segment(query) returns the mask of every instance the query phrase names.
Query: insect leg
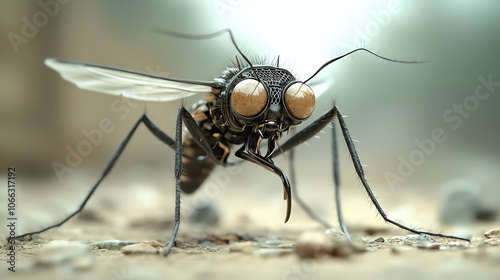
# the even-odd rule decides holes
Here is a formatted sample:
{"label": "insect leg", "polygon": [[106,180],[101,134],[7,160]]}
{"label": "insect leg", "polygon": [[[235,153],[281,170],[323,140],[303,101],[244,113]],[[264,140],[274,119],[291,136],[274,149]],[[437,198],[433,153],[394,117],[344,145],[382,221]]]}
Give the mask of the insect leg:
{"label": "insect leg", "polygon": [[200,129],[192,116],[185,108],[181,106],[179,110],[179,115],[182,119],[182,121],[188,130],[191,135],[193,140],[200,146],[215,163],[220,164],[220,160],[216,158],[213,152],[212,148]]}
{"label": "insect leg", "polygon": [[175,206],[174,227],[167,247],[164,252],[164,256],[167,256],[170,252],[175,242],[176,237],[179,229],[180,223],[180,199],[181,195],[180,180],[182,168],[182,118],[182,110],[186,110],[181,106],[178,112],[176,121],[175,136]]}
{"label": "insect leg", "polygon": [[163,142],[171,147],[175,143],[172,139],[162,132],[150,121],[148,117],[144,114],[134,125],[120,145],[118,149],[114,154],[111,160],[110,160],[102,174],[85,198],[76,211],[75,211],[58,223],[40,230],[23,234],[15,237],[16,238],[21,238],[23,237],[41,233],[53,228],[58,227],[62,225],[83,210],[83,209],[102,181],[108,174],[112,169],[114,165],[130,140],[135,132],[138,126],[143,122],[153,133],[156,136]]}
{"label": "insect leg", "polygon": [[375,206],[378,212],[386,222],[390,223],[400,228],[416,234],[420,234],[440,237],[445,238],[449,238],[467,241],[470,242],[470,240],[465,238],[448,235],[437,233],[416,230],[403,225],[389,218],[388,217],[380,205],[372,191],[365,177],[361,162],[357,153],[353,142],[348,131],[346,124],[338,108],[335,106],[333,107],[334,113],[337,117],[342,133],[353,162],[354,167],[358,176],[370,199]]}
{"label": "insect leg", "polygon": [[[291,149],[289,153],[289,157],[291,172],[290,178],[292,182],[292,186],[295,186],[294,151],[292,148],[307,140],[316,134],[325,127],[332,121],[336,114],[334,107],[329,111],[324,114],[307,127],[295,135],[282,145],[280,150],[275,153],[275,155],[282,153],[289,149]],[[339,190],[340,186],[340,181],[339,166],[336,135],[335,127],[333,127],[332,145],[333,159],[333,173],[335,193],[336,205],[338,221],[342,231],[345,234],[346,238],[350,240],[350,236],[344,223],[341,207],[340,192]],[[298,203],[310,217],[327,228],[332,228],[331,225],[313,212],[298,195],[295,187],[292,190]]]}
{"label": "insect leg", "polygon": [[338,150],[336,130],[335,126],[332,121],[332,142],[333,164],[333,174],[335,194],[336,207],[337,211],[338,222],[340,226],[342,231],[348,240],[351,240],[350,236],[344,222],[343,218],[343,214],[341,205],[340,190],[340,174],[339,169]]}

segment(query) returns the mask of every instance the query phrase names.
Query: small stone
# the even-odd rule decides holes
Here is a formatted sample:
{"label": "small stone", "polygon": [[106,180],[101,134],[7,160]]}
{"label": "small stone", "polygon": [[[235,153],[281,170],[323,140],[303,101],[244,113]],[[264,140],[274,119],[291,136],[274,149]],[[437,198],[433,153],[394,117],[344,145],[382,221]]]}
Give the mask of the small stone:
{"label": "small stone", "polygon": [[402,243],[404,241],[404,237],[402,236],[393,236],[388,239],[388,243]]}
{"label": "small stone", "polygon": [[208,240],[205,240],[201,242],[200,245],[207,247],[208,247],[212,248],[217,246],[217,244],[213,242]]}
{"label": "small stone", "polygon": [[128,255],[137,254],[158,254],[159,250],[156,248],[148,244],[144,243],[139,243],[135,244],[129,245],[123,247],[121,250],[124,254]]}
{"label": "small stone", "polygon": [[440,248],[440,244],[438,243],[426,242],[422,242],[417,244],[417,248],[421,249],[434,250],[439,250]]}
{"label": "small stone", "polygon": [[483,241],[483,244],[493,246],[499,246],[500,244],[500,239],[487,239]]}
{"label": "small stone", "polygon": [[453,242],[449,242],[447,245],[451,247],[465,247],[465,244],[462,243],[457,241],[451,241]]}
{"label": "small stone", "polygon": [[[166,247],[166,245],[157,241],[153,240],[149,241],[144,241],[140,243],[151,245],[149,246],[151,246],[158,249],[165,249]],[[179,241],[181,245],[178,244],[176,239],[176,241],[174,241],[174,246],[177,247],[182,247],[180,246],[185,245],[180,241]]]}
{"label": "small stone", "polygon": [[40,249],[40,252],[35,262],[35,265],[49,267],[58,267],[62,265],[71,270],[81,270],[90,268],[94,263],[94,255],[90,251],[90,246],[77,242],[57,240],[50,242]]}
{"label": "small stone", "polygon": [[335,242],[333,248],[329,254],[332,256],[342,258],[346,258],[350,256],[354,251],[355,250],[358,252],[362,252],[366,251],[366,248],[357,246],[355,247],[350,243],[347,241],[343,242]]}
{"label": "small stone", "polygon": [[404,235],[403,240],[404,244],[409,245],[416,245],[423,242],[434,242],[434,240],[430,237],[426,235],[410,234],[405,236]]}
{"label": "small stone", "polygon": [[253,252],[255,249],[251,241],[246,241],[244,242],[236,242],[229,245],[229,252]]}
{"label": "small stone", "polygon": [[100,241],[91,243],[88,245],[92,248],[102,249],[113,250],[119,250],[125,246],[140,243],[137,241],[132,241],[112,240],[103,240],[105,241]]}
{"label": "small stone", "polygon": [[484,235],[488,239],[500,238],[500,229],[493,229],[486,231]]}
{"label": "small stone", "polygon": [[227,243],[236,242],[240,241],[240,239],[238,235],[234,233],[228,233],[224,234],[221,234],[217,236],[222,240],[226,240]]}
{"label": "small stone", "polygon": [[263,257],[277,257],[287,255],[293,253],[293,249],[289,249],[271,248],[259,248],[254,251],[254,254]]}
{"label": "small stone", "polygon": [[273,237],[275,238],[268,239],[264,241],[264,244],[269,245],[279,245],[283,243],[283,240],[277,238],[277,237]]}
{"label": "small stone", "polygon": [[309,258],[318,258],[323,256],[332,252],[334,248],[334,244],[332,240],[326,234],[319,232],[303,232],[299,237],[296,242],[295,248],[295,252],[299,255],[299,257],[304,259]]}
{"label": "small stone", "polygon": [[331,229],[327,229],[325,232],[326,235],[335,240],[346,240],[345,234],[342,231],[335,228],[329,228]]}
{"label": "small stone", "polygon": [[373,242],[377,242],[382,243],[386,240],[382,237],[379,237],[375,239],[374,238]]}
{"label": "small stone", "polygon": [[[174,239],[174,243],[173,247],[181,249],[185,249],[189,246],[186,245],[188,244],[184,242],[176,239],[175,241]],[[158,244],[152,244],[148,242],[144,242],[142,243],[146,243],[156,248],[161,249],[163,249],[167,246],[164,244],[160,243],[156,241],[152,241],[150,242],[155,242]]]}
{"label": "small stone", "polygon": [[[227,235],[223,235],[211,234],[208,237],[208,241],[209,241],[217,245],[224,245],[229,244],[230,239],[228,239],[228,237],[231,238]],[[238,239],[235,235],[235,240],[231,240],[234,241],[238,241]]]}

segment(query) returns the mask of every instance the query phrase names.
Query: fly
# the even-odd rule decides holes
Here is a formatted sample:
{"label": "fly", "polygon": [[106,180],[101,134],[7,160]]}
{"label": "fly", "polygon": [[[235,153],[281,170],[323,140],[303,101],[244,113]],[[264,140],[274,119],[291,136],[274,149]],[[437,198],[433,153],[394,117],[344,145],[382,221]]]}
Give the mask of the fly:
{"label": "fly", "polygon": [[[110,171],[140,124],[144,124],[152,134],[175,151],[175,221],[173,230],[164,254],[168,255],[172,248],[180,225],[180,202],[181,192],[191,193],[197,190],[216,165],[225,166],[239,164],[243,161],[248,161],[258,165],[276,174],[281,179],[286,203],[285,223],[289,220],[292,206],[292,186],[294,182],[293,148],[312,137],[336,119],[351,157],[356,172],[371,201],[385,221],[413,233],[470,241],[465,238],[413,229],[391,219],[387,216],[374,195],[365,177],[362,165],[347,127],[339,108],[335,106],[282,144],[278,144],[282,135],[289,132],[311,116],[315,107],[315,95],[308,82],[327,66],[355,52],[367,52],[383,60],[400,63],[418,63],[416,62],[395,60],[381,56],[365,48],[358,48],[323,64],[314,74],[304,81],[297,80],[293,74],[279,65],[279,59],[273,64],[253,65],[240,49],[236,43],[231,30],[225,29],[215,33],[204,35],[189,35],[157,30],[158,32],[172,36],[190,39],[208,39],[228,33],[234,46],[244,61],[226,69],[219,78],[212,81],[200,81],[168,78],[138,72],[91,64],[51,58],[45,60],[46,65],[60,73],[62,77],[83,89],[140,100],[153,101],[171,101],[197,94],[205,94],[205,99],[200,101],[191,113],[182,106],[178,109],[174,139],[161,130],[144,113],[130,130],[99,178],[77,210],[58,223],[40,230],[17,236],[17,238],[40,233],[63,224],[81,211],[102,181]],[[351,240],[343,220],[339,196],[339,180],[337,146],[334,125],[333,150],[334,163],[333,173],[339,224],[346,237]],[[291,168],[291,181],[273,161],[275,157],[288,151]],[[311,217],[327,227],[332,228],[329,224],[312,212],[297,195],[297,202]],[[234,145],[242,145],[233,154],[242,161],[228,161],[231,151]],[[262,147],[266,141],[267,148]]]}

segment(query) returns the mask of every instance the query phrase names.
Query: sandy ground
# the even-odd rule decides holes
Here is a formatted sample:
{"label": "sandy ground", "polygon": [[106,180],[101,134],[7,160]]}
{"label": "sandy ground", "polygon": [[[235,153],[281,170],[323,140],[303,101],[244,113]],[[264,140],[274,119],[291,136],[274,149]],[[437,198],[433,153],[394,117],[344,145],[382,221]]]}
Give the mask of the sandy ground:
{"label": "sandy ground", "polygon": [[[319,279],[323,278],[346,279],[434,279],[451,280],[474,279],[500,279],[500,237],[485,238],[484,234],[488,229],[499,228],[499,223],[482,223],[463,228],[450,228],[439,224],[436,219],[434,200],[415,195],[411,197],[411,206],[405,207],[387,200],[385,207],[394,207],[392,214],[411,225],[432,226],[447,233],[463,233],[472,235],[472,243],[438,239],[424,243],[405,237],[408,233],[383,223],[359,191],[347,191],[343,197],[348,228],[365,252],[343,254],[335,256],[328,255],[310,259],[301,259],[295,252],[296,240],[305,232],[324,232],[323,228],[308,218],[296,204],[290,222],[283,225],[285,206],[279,188],[266,191],[268,186],[257,186],[253,190],[237,187],[225,189],[211,199],[220,219],[217,225],[207,226],[191,223],[188,218],[191,205],[196,205],[197,197],[184,196],[184,216],[176,246],[167,259],[157,254],[140,254],[126,255],[119,249],[93,245],[87,247],[80,245],[109,240],[148,241],[159,251],[170,236],[172,212],[163,213],[174,205],[172,201],[164,202],[165,191],[146,184],[139,186],[137,182],[116,181],[101,190],[83,214],[64,225],[17,244],[15,273],[8,271],[6,242],[2,241],[0,279],[234,279]],[[57,193],[56,188],[41,188],[26,193],[20,192],[23,209],[19,232],[38,228],[37,224],[49,224],[70,211],[86,189],[66,192],[64,202],[60,199],[63,194],[53,201],[45,201],[47,191]],[[335,221],[332,201],[325,203],[312,203],[314,210],[330,220]],[[47,249],[55,244],[69,240],[62,250],[54,253]],[[318,198],[316,193],[305,193],[303,198],[311,202]],[[336,247],[341,248],[341,238],[332,238]],[[422,209],[408,211],[417,206]]]}

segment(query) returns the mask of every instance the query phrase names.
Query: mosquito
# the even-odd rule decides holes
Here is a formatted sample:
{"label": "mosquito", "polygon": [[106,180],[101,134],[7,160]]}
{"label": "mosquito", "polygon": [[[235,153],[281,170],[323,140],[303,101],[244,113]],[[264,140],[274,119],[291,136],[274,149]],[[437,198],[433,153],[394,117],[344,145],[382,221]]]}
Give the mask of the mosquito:
{"label": "mosquito", "polygon": [[[188,39],[211,39],[227,33],[233,45],[243,60],[236,59],[235,67],[228,67],[219,78],[209,81],[177,79],[104,66],[53,58],[46,59],[45,64],[56,71],[65,79],[83,89],[140,100],[169,102],[193,95],[205,95],[190,113],[183,105],[179,107],[175,125],[175,138],[170,137],[151,121],[145,112],[135,123],[78,209],[58,223],[40,230],[20,235],[15,238],[38,234],[62,225],[81,211],[103,180],[111,170],[140,124],[144,124],[155,137],[175,151],[175,203],[174,226],[163,256],[170,254],[180,226],[181,192],[188,194],[195,192],[217,165],[228,166],[248,161],[258,165],[274,173],[281,179],[286,203],[285,223],[289,220],[292,207],[292,187],[295,181],[293,148],[312,137],[328,125],[332,123],[333,179],[338,222],[343,233],[350,240],[343,218],[339,194],[340,182],[338,156],[334,120],[337,120],[356,172],[368,196],[378,212],[385,221],[407,231],[418,234],[469,241],[465,238],[413,229],[391,219],[386,214],[371,189],[365,177],[362,165],[342,114],[336,105],[280,145],[279,141],[284,133],[289,133],[312,115],[315,107],[315,95],[308,83],[327,66],[356,52],[366,52],[383,60],[398,63],[419,63],[414,61],[401,61],[382,56],[365,48],[358,48],[330,60],[325,63],[305,81],[297,80],[289,70],[280,67],[279,58],[273,63],[253,64],[239,48],[230,29],[224,29],[214,33],[203,35],[190,35],[161,30],[154,30],[165,35]],[[281,168],[274,164],[273,158],[286,152],[289,156],[291,174],[290,181]],[[313,213],[297,195],[293,187],[298,204],[315,220],[330,229],[329,223]],[[241,160],[228,160],[232,147],[241,145],[233,154]]]}

